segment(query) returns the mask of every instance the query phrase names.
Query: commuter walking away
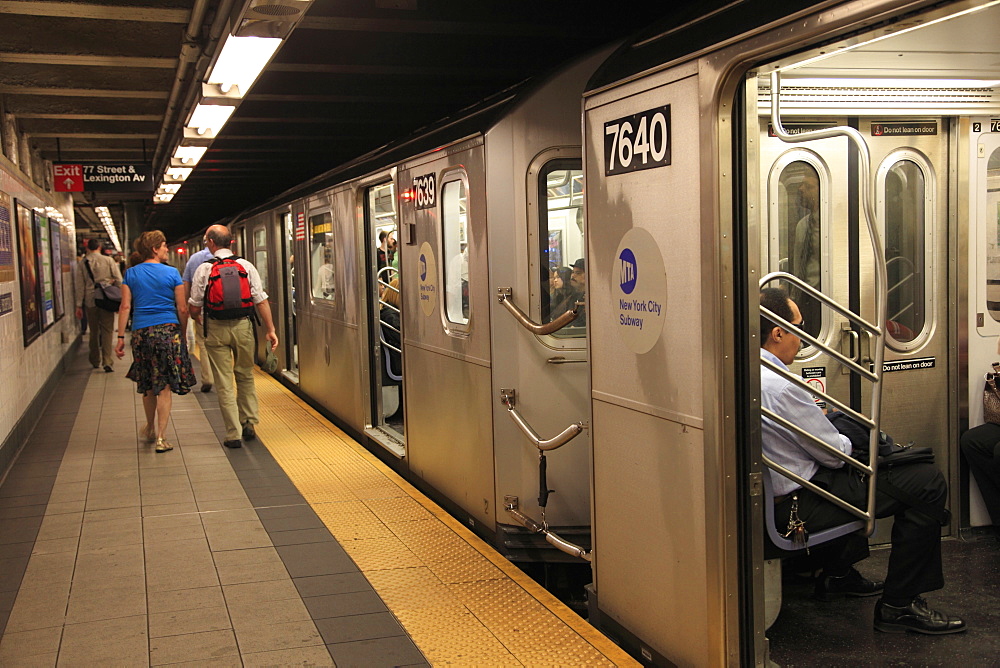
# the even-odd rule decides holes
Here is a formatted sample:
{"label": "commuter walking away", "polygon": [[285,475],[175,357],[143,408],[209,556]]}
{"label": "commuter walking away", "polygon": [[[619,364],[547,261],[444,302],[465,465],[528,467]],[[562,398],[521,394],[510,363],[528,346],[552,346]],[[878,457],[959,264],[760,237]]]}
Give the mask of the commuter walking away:
{"label": "commuter walking away", "polygon": [[88,252],[78,266],[75,287],[76,318],[83,321],[84,315],[90,328],[89,353],[89,360],[93,368],[101,368],[108,373],[113,372],[114,358],[114,343],[115,313],[97,306],[94,293],[97,285],[122,286],[122,276],[117,263],[111,258],[102,254],[100,241],[91,238],[87,243]]}
{"label": "commuter walking away", "polygon": [[123,296],[119,319],[116,352],[119,359],[124,356],[125,326],[129,309],[133,308],[131,344],[134,360],[126,376],[137,383],[137,391],[142,394],[146,423],[140,434],[148,442],[155,442],[155,452],[166,452],[174,448],[165,438],[172,402],[172,394],[185,395],[196,382],[183,335],[188,321],[188,311],[183,284],[177,270],[165,263],[170,252],[162,232],[155,230],[143,233],[136,242],[136,249],[143,261],[127,270],[122,291]]}
{"label": "commuter walking away", "polygon": [[268,301],[256,269],[250,262],[234,255],[230,248],[233,236],[224,225],[213,225],[206,231],[205,242],[213,257],[209,262],[199,265],[193,274],[189,302],[191,315],[203,330],[219,403],[226,429],[224,447],[241,448],[241,440],[248,441],[256,438],[255,425],[259,423],[258,406],[253,377],[255,342],[252,318],[255,313],[260,319],[272,351],[279,345]]}
{"label": "commuter walking away", "polygon": [[[210,392],[214,383],[214,378],[208,356],[204,335],[204,328],[195,323],[194,329],[195,335],[195,344],[198,351],[201,364],[201,391],[205,393]],[[191,299],[191,285],[195,271],[200,265],[211,260],[213,256],[210,250],[206,247],[191,255],[185,267],[182,277],[185,289],[185,300]]]}

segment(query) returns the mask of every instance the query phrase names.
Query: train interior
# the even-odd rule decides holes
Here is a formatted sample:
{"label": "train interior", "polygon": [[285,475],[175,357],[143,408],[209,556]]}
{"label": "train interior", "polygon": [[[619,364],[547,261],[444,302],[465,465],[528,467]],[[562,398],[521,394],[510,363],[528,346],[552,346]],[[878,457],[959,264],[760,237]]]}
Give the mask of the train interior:
{"label": "train interior", "polygon": [[[754,141],[759,205],[759,261],[763,272],[787,272],[799,280],[787,282],[814,342],[806,342],[791,371],[806,382],[865,415],[879,414],[881,428],[899,442],[933,447],[936,461],[950,482],[953,522],[943,528],[946,588],[929,596],[940,607],[965,617],[971,630],[961,638],[923,642],[870,633],[872,598],[827,605],[810,600],[811,589],[802,578],[809,564],[785,558],[784,573],[768,580],[770,657],[781,665],[847,662],[862,652],[876,663],[898,661],[902,665],[958,662],[993,663],[998,651],[996,606],[998,546],[977,487],[959,453],[959,435],[982,422],[982,377],[999,354],[1000,312],[995,292],[1000,284],[1000,59],[996,37],[1000,28],[1000,6],[994,2],[977,6],[961,3],[901,20],[761,66],[748,89],[748,134]],[[875,257],[880,246],[885,258],[885,327],[880,401],[873,401],[877,386],[862,374],[846,372],[836,352],[874,372],[878,341],[808,291],[810,287],[871,322],[875,315]],[[845,135],[811,139],[805,134],[844,125],[856,129],[870,156],[870,201],[878,243],[872,243],[865,212],[864,159]],[[874,556],[858,568],[871,578],[882,578],[887,557],[892,519],[878,520],[870,537]]]}

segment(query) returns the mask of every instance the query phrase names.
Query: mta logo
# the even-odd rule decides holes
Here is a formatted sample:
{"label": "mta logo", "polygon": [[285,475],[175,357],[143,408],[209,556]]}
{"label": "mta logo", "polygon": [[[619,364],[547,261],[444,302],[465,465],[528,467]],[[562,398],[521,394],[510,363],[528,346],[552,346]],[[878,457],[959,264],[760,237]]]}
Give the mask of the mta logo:
{"label": "mta logo", "polygon": [[620,287],[625,294],[630,294],[635,290],[637,279],[637,265],[634,253],[628,248],[624,248],[619,257],[619,273]]}
{"label": "mta logo", "polygon": [[427,265],[425,255],[421,254],[419,258],[420,280],[422,281],[426,280],[427,272]]}

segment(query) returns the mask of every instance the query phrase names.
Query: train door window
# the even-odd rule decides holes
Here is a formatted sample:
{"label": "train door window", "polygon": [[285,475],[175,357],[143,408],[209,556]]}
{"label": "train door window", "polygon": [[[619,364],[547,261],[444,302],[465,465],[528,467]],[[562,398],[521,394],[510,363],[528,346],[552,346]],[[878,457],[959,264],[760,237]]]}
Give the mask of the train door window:
{"label": "train door window", "polygon": [[267,237],[267,231],[265,225],[259,225],[254,228],[252,233],[254,254],[253,263],[258,272],[265,292],[270,290],[268,279],[268,260]]}
{"label": "train door window", "polygon": [[[577,159],[561,159],[547,162],[539,173],[539,213],[539,265],[541,322],[549,322],[574,307],[576,301],[585,301],[586,273],[583,202],[583,175],[581,161]],[[584,338],[586,334],[585,312],[581,312],[576,320],[553,335],[560,338]]]}
{"label": "train door window", "polygon": [[285,316],[286,325],[284,347],[287,353],[285,363],[286,373],[291,375],[294,380],[298,382],[298,352],[296,318],[297,314],[296,305],[296,276],[294,260],[295,242],[296,233],[291,213],[282,213],[281,218],[281,228],[284,234],[285,276],[284,292]]}
{"label": "train door window", "polygon": [[[811,287],[829,294],[827,254],[829,232],[824,213],[827,196],[823,189],[828,180],[821,161],[810,151],[792,151],[774,164],[769,181],[770,222],[769,269],[785,271],[797,277]],[[797,303],[805,323],[805,330],[819,339],[823,330],[824,312],[820,302],[795,285],[789,285],[789,294]],[[814,351],[814,347],[808,345],[800,356],[810,356]]]}
{"label": "train door window", "polygon": [[1000,323],[1000,148],[996,148],[991,154],[987,164],[985,200],[987,204],[987,211],[996,216],[997,224],[997,235],[987,235],[987,243],[983,246],[986,253],[986,287],[986,306],[992,318]]}
{"label": "train door window", "polygon": [[464,180],[460,177],[445,181],[441,188],[441,214],[443,242],[442,266],[444,271],[445,301],[445,314],[448,322],[465,328],[470,321],[468,233],[467,189]]}
{"label": "train door window", "polygon": [[885,250],[887,277],[887,291],[886,326],[890,346],[902,350],[914,349],[922,343],[931,329],[927,320],[930,272],[929,268],[933,229],[932,221],[933,207],[929,199],[934,190],[933,175],[929,164],[923,156],[910,149],[893,152],[884,160],[877,173],[878,208],[884,227],[882,231]]}
{"label": "train door window", "polygon": [[336,295],[335,284],[335,268],[333,223],[331,211],[315,213],[310,213],[309,220],[311,247],[311,283],[312,297],[321,300],[334,300]]}

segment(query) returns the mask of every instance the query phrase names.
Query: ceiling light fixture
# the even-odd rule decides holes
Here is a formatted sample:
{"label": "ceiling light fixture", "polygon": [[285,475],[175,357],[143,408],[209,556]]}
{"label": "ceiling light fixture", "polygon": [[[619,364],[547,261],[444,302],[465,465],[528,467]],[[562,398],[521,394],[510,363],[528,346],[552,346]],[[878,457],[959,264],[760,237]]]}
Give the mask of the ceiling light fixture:
{"label": "ceiling light fixture", "polygon": [[223,93],[229,93],[235,86],[237,95],[244,97],[259,75],[267,65],[282,42],[281,38],[258,37],[239,37],[228,35],[218,58],[212,67],[206,80],[210,84],[217,84]]}

